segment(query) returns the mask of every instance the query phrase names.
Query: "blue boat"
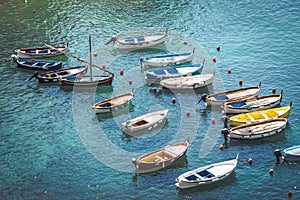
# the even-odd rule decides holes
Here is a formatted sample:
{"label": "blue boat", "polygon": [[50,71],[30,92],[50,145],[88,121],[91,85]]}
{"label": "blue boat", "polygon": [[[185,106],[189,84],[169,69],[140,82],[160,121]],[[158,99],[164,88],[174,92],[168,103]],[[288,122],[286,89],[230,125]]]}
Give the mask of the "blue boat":
{"label": "blue boat", "polygon": [[204,64],[188,64],[186,65],[174,66],[162,68],[159,68],[148,70],[145,72],[145,77],[148,84],[157,83],[159,83],[161,80],[169,78],[174,78],[184,76],[191,76],[200,74],[202,72]]}

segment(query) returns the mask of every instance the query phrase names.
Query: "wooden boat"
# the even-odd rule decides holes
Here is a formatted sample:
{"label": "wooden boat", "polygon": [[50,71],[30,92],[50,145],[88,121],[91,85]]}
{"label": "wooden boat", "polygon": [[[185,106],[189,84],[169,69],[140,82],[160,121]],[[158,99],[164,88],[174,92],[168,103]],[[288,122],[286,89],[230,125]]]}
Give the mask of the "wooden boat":
{"label": "wooden boat", "polygon": [[229,131],[229,137],[232,139],[236,139],[247,140],[263,138],[271,136],[276,134],[280,132],[285,128],[287,123],[287,119],[285,118],[279,118],[275,119],[270,119],[259,122],[254,122],[249,124],[245,124],[231,128]]}
{"label": "wooden boat", "polygon": [[152,47],[152,46],[160,44],[164,42],[166,38],[168,33],[168,29],[167,28],[163,34],[158,34],[141,36],[133,37],[119,38],[116,36],[112,36],[109,41],[104,44],[106,45],[112,42],[114,43],[116,48],[121,49],[136,49]]}
{"label": "wooden boat", "polygon": [[60,55],[64,54],[62,52],[66,51],[68,48],[67,44],[63,46],[56,46],[55,49],[53,49],[48,47],[44,47],[26,48],[16,49],[15,52],[16,52],[18,57],[21,58],[40,58],[51,57]]}
{"label": "wooden boat", "polygon": [[229,117],[229,120],[230,126],[236,126],[248,123],[257,122],[269,119],[280,118],[287,118],[289,117],[292,105],[292,103],[291,101],[289,106],[269,109],[265,110],[257,111],[241,114],[236,115]]}
{"label": "wooden boat", "polygon": [[23,59],[19,59],[17,55],[11,55],[11,59],[17,63],[17,67],[25,69],[42,71],[57,70],[61,68],[62,68],[62,63],[61,61],[41,60],[33,60]]}
{"label": "wooden boat", "polygon": [[212,164],[195,169],[191,171],[186,172],[180,175],[176,180],[176,184],[175,184],[178,188],[183,189],[211,184],[222,180],[228,177],[235,171],[238,161],[238,154],[235,159],[230,160]]}
{"label": "wooden boat", "polygon": [[47,83],[58,82],[59,80],[60,79],[69,76],[75,76],[81,74],[85,74],[87,71],[88,67],[86,66],[79,66],[75,67],[71,67],[71,68],[57,70],[48,72],[41,75],[36,71],[33,75],[33,76],[28,79],[30,80],[33,78],[37,78],[40,83]]}
{"label": "wooden boat", "polygon": [[132,158],[132,161],[136,168],[137,173],[144,173],[156,171],[165,168],[169,166],[180,158],[185,155],[188,149],[189,144],[188,140],[184,142],[178,143],[177,144],[169,145],[153,152],[146,154],[142,156],[137,159]]}
{"label": "wooden boat", "polygon": [[[112,82],[114,78],[114,74],[110,72],[95,65],[92,65],[91,41],[91,36],[89,36],[90,61],[89,63],[81,59],[66,52],[61,52],[63,53],[67,56],[75,59],[89,66],[89,76],[69,76],[60,78],[59,81],[60,86],[72,86],[76,85],[76,87],[88,87],[105,86],[112,85]],[[93,68],[101,71],[102,73],[98,75],[93,75]],[[56,48],[46,44],[45,43],[46,46],[52,48],[50,49],[54,49]],[[59,49],[56,50],[60,51]]]}
{"label": "wooden boat", "polygon": [[135,93],[132,92],[128,93],[113,97],[99,102],[93,105],[92,108],[93,109],[95,113],[104,113],[116,111],[124,108],[128,106],[131,101],[132,101],[134,94]]}
{"label": "wooden boat", "polygon": [[234,101],[242,99],[255,97],[259,95],[258,94],[260,90],[261,83],[260,82],[258,86],[256,86],[248,87],[236,89],[237,90],[231,90],[224,92],[212,94],[211,95],[203,94],[198,102],[199,104],[201,100],[203,100],[206,106],[221,106],[225,103]]}
{"label": "wooden boat", "polygon": [[168,110],[166,109],[167,110],[162,110],[154,112],[149,113],[138,117],[127,121],[123,123],[122,124],[122,131],[129,135],[134,136],[138,134],[135,134],[143,130],[143,133],[146,133],[147,131],[151,131],[158,127],[160,127],[164,126],[165,123],[167,118]]}
{"label": "wooden boat", "polygon": [[277,149],[274,151],[274,155],[277,157],[277,161],[281,161],[280,160],[281,157],[282,161],[292,162],[296,162],[300,161],[300,145],[297,145],[283,149]]}
{"label": "wooden boat", "polygon": [[160,83],[161,80],[169,78],[173,78],[183,76],[190,76],[197,75],[201,73],[203,69],[203,65],[199,64],[186,64],[188,65],[172,66],[164,68],[159,68],[148,70],[147,70],[145,74],[146,82],[149,84],[156,83]]}
{"label": "wooden boat", "polygon": [[188,62],[192,62],[194,56],[194,52],[195,50],[194,48],[193,52],[189,53],[167,54],[165,55],[160,55],[145,57],[140,58],[140,60],[143,64],[145,67],[158,68],[172,66],[176,65],[180,65]]}
{"label": "wooden boat", "polygon": [[175,90],[180,90],[195,89],[207,86],[208,85],[212,84],[212,83],[214,79],[215,72],[212,74],[200,74],[192,76],[187,76],[172,78],[165,79],[161,81],[160,82],[159,84],[164,88]]}
{"label": "wooden boat", "polygon": [[282,99],[282,92],[279,94],[274,94],[245,99],[234,101],[229,102],[224,104],[224,111],[222,111],[226,114],[230,114],[245,113],[255,111],[263,110],[272,108],[280,104]]}

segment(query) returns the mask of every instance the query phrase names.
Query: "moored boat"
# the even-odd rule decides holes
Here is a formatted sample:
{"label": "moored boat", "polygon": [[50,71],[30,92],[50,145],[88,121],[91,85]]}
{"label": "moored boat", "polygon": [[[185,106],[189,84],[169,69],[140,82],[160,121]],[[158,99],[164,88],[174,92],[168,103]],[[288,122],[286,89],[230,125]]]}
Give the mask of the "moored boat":
{"label": "moored boat", "polygon": [[249,124],[245,124],[231,128],[229,131],[229,135],[230,139],[238,139],[245,140],[258,139],[268,137],[276,134],[282,131],[286,126],[288,120],[285,118],[279,118],[275,119],[272,119],[266,120],[259,122],[254,122]]}
{"label": "moored boat", "polygon": [[134,36],[132,37],[120,38],[116,36],[115,35],[111,37],[109,41],[104,44],[106,45],[112,42],[114,43],[116,48],[121,49],[135,49],[146,48],[154,46],[160,44],[164,42],[166,38],[168,33],[168,29],[166,29],[164,33],[155,34],[142,36]]}
{"label": "moored boat", "polygon": [[300,161],[300,145],[296,145],[283,149],[277,149],[274,151],[274,155],[277,157],[277,161],[280,161],[280,158],[284,161],[292,162],[296,162]]}
{"label": "moored boat", "polygon": [[202,99],[206,106],[221,106],[225,103],[242,99],[247,98],[257,97],[260,90],[261,83],[260,82],[258,86],[246,87],[233,90],[229,90],[224,92],[212,94],[211,95],[203,94],[199,100],[198,102],[199,104]]}
{"label": "moored boat", "polygon": [[[17,55],[11,55],[11,60],[12,60],[17,63],[17,67],[25,69],[43,71],[57,70],[61,68],[62,68],[62,61],[46,60],[39,60],[19,59]],[[9,59],[8,61],[10,61]]]}
{"label": "moored boat", "polygon": [[235,171],[238,161],[238,154],[235,159],[225,161],[208,165],[186,172],[180,175],[176,180],[176,186],[181,189],[185,189],[193,187],[206,185],[218,182],[228,177]]}
{"label": "moored boat", "polygon": [[240,100],[234,101],[229,102],[224,104],[224,108],[223,112],[226,114],[230,114],[245,113],[255,111],[263,110],[272,108],[280,104],[282,99],[282,92],[279,94],[273,94],[255,97],[253,98],[248,98]]}
{"label": "moored boat", "polygon": [[171,66],[176,65],[180,65],[185,63],[192,62],[194,55],[194,53],[195,49],[190,53],[184,53],[170,54],[151,56],[145,57],[141,57],[140,60],[143,64],[145,67],[158,68]]}
{"label": "moored boat", "polygon": [[292,105],[292,102],[290,102],[290,104],[291,105],[282,107],[269,109],[240,114],[229,117],[229,120],[230,126],[236,126],[248,123],[257,122],[269,119],[282,118],[288,118],[290,114]]}
{"label": "moored boat", "polygon": [[85,75],[83,76],[69,76],[59,79],[59,84],[62,86],[71,86],[88,87],[103,86],[107,86],[112,85],[113,77],[114,79],[114,74],[102,74],[104,75],[99,75],[95,76],[94,74],[92,81],[90,77],[90,76]]}
{"label": "moored boat", "polygon": [[142,157],[136,158],[138,159],[132,158],[132,161],[135,166],[137,174],[138,173],[144,173],[156,171],[165,168],[169,166],[175,162],[180,158],[185,155],[188,149],[189,143],[188,141],[187,141],[175,144],[166,146],[160,149],[141,156]]}
{"label": "moored boat", "polygon": [[55,46],[55,49],[47,47],[36,47],[24,48],[16,49],[15,51],[20,59],[23,58],[25,59],[30,58],[43,58],[56,56],[61,55],[63,55],[63,52],[67,50],[68,48],[67,44],[62,46]]}
{"label": "moored boat", "polygon": [[162,80],[169,78],[173,78],[183,76],[190,76],[197,75],[201,73],[203,69],[203,64],[185,64],[187,65],[172,66],[164,68],[159,68],[148,70],[145,73],[146,82],[149,84],[155,83],[159,83]]}
{"label": "moored boat", "polygon": [[[159,127],[165,126],[164,125],[165,123],[167,118],[168,110],[166,109],[167,110],[162,110],[153,112],[137,117],[133,119],[127,120],[126,122],[122,123],[122,131],[131,136],[142,135],[140,134],[146,133],[149,131],[151,131]],[[142,133],[139,132],[143,131],[142,132]]]}
{"label": "moored boat", "polygon": [[40,75],[37,71],[33,74],[33,76],[28,79],[30,80],[33,78],[37,78],[40,83],[47,83],[58,82],[59,80],[60,79],[69,76],[74,76],[86,73],[88,68],[87,66],[76,66],[78,67],[74,67],[63,69],[51,71],[48,72]]}
{"label": "moored boat", "polygon": [[104,113],[111,112],[115,111],[120,110],[128,106],[131,101],[132,101],[134,94],[135,93],[132,92],[128,93],[113,97],[99,102],[94,104],[92,107],[95,113]]}
{"label": "moored boat", "polygon": [[210,85],[213,81],[214,80],[215,70],[213,74],[200,74],[192,76],[187,76],[172,78],[165,79],[161,81],[160,82],[159,84],[164,88],[175,90],[181,90],[196,89]]}

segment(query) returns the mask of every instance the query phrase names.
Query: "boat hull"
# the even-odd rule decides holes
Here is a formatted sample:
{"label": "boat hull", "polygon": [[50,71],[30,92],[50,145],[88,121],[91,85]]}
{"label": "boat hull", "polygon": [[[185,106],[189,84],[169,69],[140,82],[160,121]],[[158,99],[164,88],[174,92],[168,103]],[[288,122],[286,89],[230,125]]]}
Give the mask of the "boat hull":
{"label": "boat hull", "polygon": [[131,120],[125,121],[127,122],[122,123],[122,131],[128,135],[132,136],[141,135],[154,130],[155,129],[159,128],[164,126],[167,118],[168,110],[161,110],[163,111],[158,111],[146,114],[138,117]]}
{"label": "boat hull", "polygon": [[109,86],[112,85],[113,80],[114,76],[112,75],[110,76],[105,76],[100,80],[94,81],[90,81],[90,79],[89,77],[85,77],[85,79],[83,79],[79,76],[73,77],[67,77],[59,80],[59,84],[62,86],[70,86],[87,87],[105,86]]}
{"label": "boat hull", "polygon": [[57,61],[39,60],[29,60],[25,59],[27,60],[17,60],[17,67],[19,68],[31,70],[45,71],[49,71],[61,69],[62,67],[62,63],[61,61]]}
{"label": "boat hull", "polygon": [[230,139],[248,140],[259,139],[272,136],[280,132],[285,129],[287,123],[287,119],[283,118],[279,118],[277,119],[273,119],[267,120],[260,122],[255,122],[250,124],[246,124],[232,128],[230,129],[229,134]]}
{"label": "boat hull", "polygon": [[273,94],[275,95],[270,95],[262,96],[254,98],[250,98],[243,100],[226,103],[224,104],[224,108],[223,113],[228,114],[235,114],[244,113],[262,110],[269,109],[270,109],[280,104],[281,103],[282,95],[280,94]]}
{"label": "boat hull", "polygon": [[294,146],[287,148],[282,151],[283,155],[283,159],[286,161],[291,162],[296,162],[300,161],[300,145],[295,145],[297,146]]}
{"label": "boat hull", "polygon": [[47,58],[56,56],[61,55],[65,54],[64,53],[68,48],[66,45],[64,46],[56,46],[55,49],[54,49],[47,47],[28,48],[26,48],[16,49],[15,51],[20,59],[40,58]]}

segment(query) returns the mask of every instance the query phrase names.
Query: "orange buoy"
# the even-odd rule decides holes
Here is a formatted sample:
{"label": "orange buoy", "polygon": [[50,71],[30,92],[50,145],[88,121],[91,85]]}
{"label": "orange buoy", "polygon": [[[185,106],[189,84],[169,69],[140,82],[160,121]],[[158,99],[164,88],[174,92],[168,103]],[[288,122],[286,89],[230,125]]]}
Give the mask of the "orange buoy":
{"label": "orange buoy", "polygon": [[292,197],[292,191],[288,191],[288,196],[291,197]]}
{"label": "orange buoy", "polygon": [[220,150],[224,150],[224,145],[220,145],[219,148]]}
{"label": "orange buoy", "polygon": [[253,161],[252,158],[249,158],[248,161],[249,164],[252,164]]}
{"label": "orange buoy", "polygon": [[230,73],[232,72],[230,68],[227,70],[228,74],[232,74]]}
{"label": "orange buoy", "polygon": [[275,94],[276,92],[276,88],[272,88],[272,93]]}
{"label": "orange buoy", "polygon": [[212,60],[215,64],[216,61],[216,58],[214,57],[213,56]]}
{"label": "orange buoy", "polygon": [[190,112],[187,112],[186,115],[188,118],[190,116]]}
{"label": "orange buoy", "polygon": [[239,84],[240,86],[244,83],[243,82],[242,80],[239,80]]}
{"label": "orange buoy", "polygon": [[104,64],[102,64],[102,69],[106,69],[106,65]]}
{"label": "orange buoy", "polygon": [[129,84],[131,85],[132,84],[132,80],[129,80]]}
{"label": "orange buoy", "polygon": [[97,52],[95,52],[92,54],[96,57],[97,56]]}
{"label": "orange buoy", "polygon": [[120,71],[120,72],[121,77],[124,73],[124,70],[122,68]]}
{"label": "orange buoy", "polygon": [[60,34],[61,32],[62,31],[58,31],[57,34]]}
{"label": "orange buoy", "polygon": [[220,51],[220,46],[219,45],[216,47],[217,51]]}
{"label": "orange buoy", "polygon": [[174,98],[172,98],[172,103],[175,104],[176,103],[176,99]]}
{"label": "orange buoy", "polygon": [[212,118],[211,121],[213,124],[217,121],[216,120],[215,118]]}

